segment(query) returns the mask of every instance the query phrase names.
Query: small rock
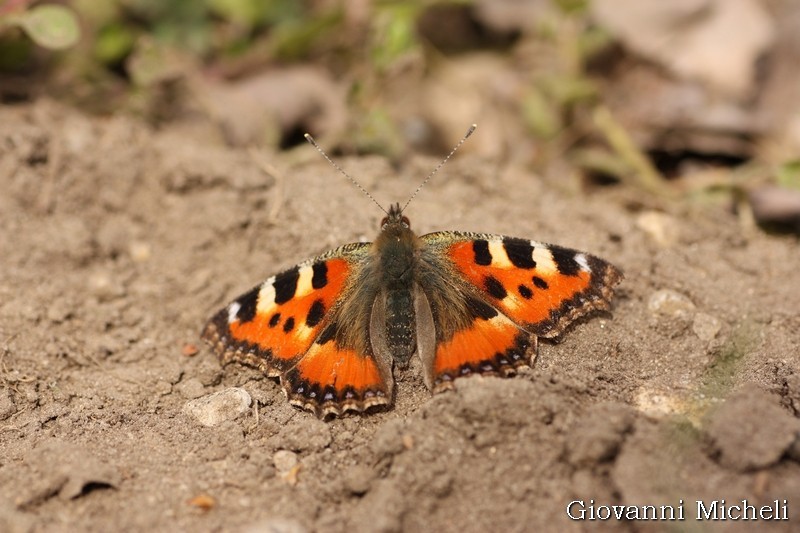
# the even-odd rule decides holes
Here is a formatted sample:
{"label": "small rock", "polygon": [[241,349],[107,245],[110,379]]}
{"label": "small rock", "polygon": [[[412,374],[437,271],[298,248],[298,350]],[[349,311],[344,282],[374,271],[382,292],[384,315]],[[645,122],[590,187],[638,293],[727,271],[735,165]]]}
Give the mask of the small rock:
{"label": "small rock", "polygon": [[204,511],[208,511],[212,509],[216,506],[216,500],[212,496],[202,493],[190,499],[189,499],[187,503],[192,506]]}
{"label": "small rock", "polygon": [[656,244],[664,248],[668,248],[674,246],[679,241],[679,234],[677,222],[673,217],[656,211],[648,211],[639,215],[636,221],[637,227],[641,230]]}
{"label": "small rock", "polygon": [[648,308],[652,313],[676,317],[685,316],[694,312],[695,306],[687,297],[675,291],[666,289],[660,290],[652,294],[648,302]]}
{"label": "small rock", "polygon": [[748,386],[733,395],[716,411],[711,416],[707,431],[713,443],[714,455],[718,457],[719,463],[728,468],[742,472],[765,468],[777,462],[794,444],[800,431],[800,422],[780,407],[777,399],[754,386]]}
{"label": "small rock", "polygon": [[183,412],[201,424],[209,427],[216,426],[224,421],[233,420],[248,410],[252,402],[250,395],[242,388],[229,388],[224,390],[189,401],[184,406]]}
{"label": "small rock", "polygon": [[273,456],[273,463],[276,469],[279,473],[284,474],[290,471],[297,466],[298,462],[299,462],[297,454],[288,450],[277,450]]}
{"label": "small rock", "polygon": [[200,350],[199,349],[196,344],[192,343],[187,343],[182,346],[181,352],[183,356],[188,357],[192,357],[198,354]]}
{"label": "small rock", "polygon": [[96,272],[88,277],[88,284],[89,292],[95,296],[100,302],[107,302],[119,297],[124,296],[126,291],[125,287],[117,281],[116,283],[108,272]]}
{"label": "small rock", "polygon": [[143,263],[149,260],[152,255],[152,246],[148,243],[139,241],[135,241],[130,244],[128,252],[133,260],[138,263]]}
{"label": "small rock", "polygon": [[680,398],[672,390],[663,390],[647,386],[643,386],[637,390],[634,396],[633,404],[637,410],[651,417],[662,417],[671,416],[677,414],[682,414],[686,412],[684,401]]}
{"label": "small rock", "polygon": [[715,317],[705,313],[697,313],[692,324],[692,329],[699,338],[704,341],[712,341],[717,335],[721,328],[721,322]]}

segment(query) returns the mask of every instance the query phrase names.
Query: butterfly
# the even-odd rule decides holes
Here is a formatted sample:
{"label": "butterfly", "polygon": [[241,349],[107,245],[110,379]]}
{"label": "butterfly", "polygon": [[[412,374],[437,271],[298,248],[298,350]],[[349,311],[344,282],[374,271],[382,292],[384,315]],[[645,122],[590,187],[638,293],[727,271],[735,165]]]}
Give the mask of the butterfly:
{"label": "butterfly", "polygon": [[[411,229],[409,219],[403,214],[404,208],[394,203],[386,213],[375,242],[345,245],[279,273],[234,300],[210,319],[202,334],[225,364],[235,361],[258,368],[271,377],[279,377],[289,402],[324,418],[392,403],[393,397],[393,366],[406,367],[414,355],[420,357],[423,381],[432,394],[451,389],[456,379],[474,375],[511,376],[521,367],[532,365],[537,353],[538,338],[556,338],[578,318],[598,310],[609,310],[614,288],[623,278],[621,271],[603,259],[571,249],[502,235],[444,231],[418,236]],[[473,131],[474,126],[423,184],[439,169]],[[335,167],[358,185],[309,139]]]}

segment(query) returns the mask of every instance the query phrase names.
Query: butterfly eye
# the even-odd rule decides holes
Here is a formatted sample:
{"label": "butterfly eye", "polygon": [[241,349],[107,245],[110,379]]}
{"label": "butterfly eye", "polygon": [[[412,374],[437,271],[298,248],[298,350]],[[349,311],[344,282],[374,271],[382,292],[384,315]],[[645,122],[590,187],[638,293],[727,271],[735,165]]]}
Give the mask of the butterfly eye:
{"label": "butterfly eye", "polygon": [[384,217],[381,221],[380,227],[383,228],[387,225],[388,221],[388,217]]}
{"label": "butterfly eye", "polygon": [[405,216],[402,216],[401,221],[401,222],[406,228],[410,228],[410,223],[409,219]]}

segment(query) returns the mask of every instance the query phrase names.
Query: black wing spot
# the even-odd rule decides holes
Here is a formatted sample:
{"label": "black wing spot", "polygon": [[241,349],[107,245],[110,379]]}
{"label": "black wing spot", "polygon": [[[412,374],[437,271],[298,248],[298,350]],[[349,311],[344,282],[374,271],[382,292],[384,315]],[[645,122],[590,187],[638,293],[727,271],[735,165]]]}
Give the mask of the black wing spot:
{"label": "black wing spot", "polygon": [[474,317],[480,318],[486,320],[491,319],[498,315],[498,312],[490,305],[480,300],[473,297],[468,297],[466,302],[468,309],[472,312]]}
{"label": "black wing spot", "polygon": [[500,300],[504,299],[507,295],[507,291],[500,281],[492,276],[487,276],[484,281],[484,287],[491,296]]}
{"label": "black wing spot", "polygon": [[473,248],[474,256],[476,264],[480,265],[485,266],[491,265],[492,261],[492,256],[489,250],[489,244],[487,240],[478,240],[473,241]]}
{"label": "black wing spot", "polygon": [[317,298],[313,303],[310,309],[306,318],[306,325],[312,328],[316,326],[320,323],[324,316],[325,311],[325,307],[323,301]]}
{"label": "black wing spot", "polygon": [[321,262],[317,263],[314,263],[312,267],[313,272],[312,281],[312,288],[319,289],[325,287],[328,283],[327,273],[328,269],[326,262]]}
{"label": "black wing spot", "polygon": [[543,279],[542,278],[537,276],[533,276],[532,280],[534,285],[538,288],[544,290],[548,289],[549,287],[548,283]]}
{"label": "black wing spot", "polygon": [[518,287],[518,291],[521,296],[525,299],[531,299],[533,295],[533,294],[532,290],[528,287],[524,285],[520,284]]}
{"label": "black wing spot", "polygon": [[279,324],[281,318],[281,314],[279,313],[274,313],[276,314],[272,315],[269,321],[269,328],[273,328]]}
{"label": "black wing spot", "polygon": [[283,328],[284,333],[288,333],[294,329],[295,323],[294,317],[288,317],[284,323]]}
{"label": "black wing spot", "polygon": [[295,267],[278,275],[273,283],[273,286],[275,290],[275,304],[282,304],[292,299],[295,295],[299,278],[299,267]]}
{"label": "black wing spot", "polygon": [[557,246],[550,246],[549,249],[560,273],[569,276],[577,276],[581,269],[581,267],[575,259],[575,251]]}
{"label": "black wing spot", "polygon": [[536,263],[532,257],[534,249],[530,242],[523,239],[505,237],[502,242],[509,260],[515,267],[525,269],[531,269],[536,267]]}
{"label": "black wing spot", "polygon": [[260,291],[260,287],[257,287],[242,296],[236,301],[240,306],[236,316],[239,321],[244,323],[252,321],[255,317],[257,308],[258,298]]}

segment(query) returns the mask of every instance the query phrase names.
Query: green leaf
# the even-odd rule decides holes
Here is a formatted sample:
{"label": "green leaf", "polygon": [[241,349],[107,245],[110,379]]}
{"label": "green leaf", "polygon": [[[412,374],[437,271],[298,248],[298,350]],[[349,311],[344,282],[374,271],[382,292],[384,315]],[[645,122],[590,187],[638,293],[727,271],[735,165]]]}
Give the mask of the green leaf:
{"label": "green leaf", "polygon": [[541,91],[534,87],[530,87],[523,96],[521,103],[522,118],[526,124],[537,138],[544,139],[550,139],[557,135],[563,126],[558,112]]}
{"label": "green leaf", "polygon": [[254,27],[262,20],[265,7],[262,2],[254,0],[210,0],[209,5],[211,9],[226,19],[249,27]]}
{"label": "green leaf", "polygon": [[419,6],[413,3],[401,3],[384,6],[380,9],[372,24],[372,46],[370,51],[374,65],[380,69],[386,69],[400,58],[420,48],[416,32],[416,23],[420,10]]}
{"label": "green leaf", "polygon": [[29,35],[32,40],[42,47],[52,49],[64,49],[72,46],[77,43],[80,37],[80,30],[77,18],[71,10],[61,5],[41,5],[33,8],[15,17],[15,22]]}
{"label": "green leaf", "polygon": [[132,31],[128,28],[119,23],[113,23],[102,28],[97,32],[94,45],[94,53],[98,60],[105,64],[113,64],[121,60],[129,54],[133,48],[135,43],[135,37]]}
{"label": "green leaf", "polygon": [[792,160],[785,163],[778,168],[777,175],[777,183],[786,188],[800,190],[800,160]]}

